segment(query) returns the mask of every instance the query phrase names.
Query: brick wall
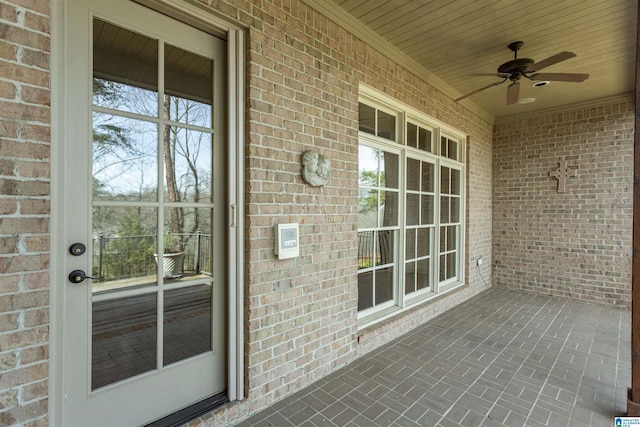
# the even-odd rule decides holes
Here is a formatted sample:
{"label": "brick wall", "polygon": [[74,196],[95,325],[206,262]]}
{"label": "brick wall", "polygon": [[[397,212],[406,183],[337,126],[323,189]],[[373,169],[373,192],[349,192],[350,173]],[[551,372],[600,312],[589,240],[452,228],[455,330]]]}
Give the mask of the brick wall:
{"label": "brick wall", "polygon": [[[596,106],[524,118],[501,121],[495,125],[493,160],[494,180],[494,223],[493,234],[495,271],[495,284],[512,288],[574,298],[584,301],[625,306],[630,306],[631,290],[633,152],[634,109],[633,98],[604,102]],[[556,192],[558,181],[548,175],[562,161],[567,161],[569,169],[577,171],[577,176],[568,179],[565,194]]]}
{"label": "brick wall", "polygon": [[49,128],[50,122],[49,99],[49,1],[20,1],[0,0],[0,425],[6,426],[21,422],[25,426],[47,425],[48,368],[49,266]]}
{"label": "brick wall", "polygon": [[[233,410],[226,409],[216,412],[218,422],[235,421],[257,411],[417,326],[487,287],[490,280],[491,248],[491,161],[492,127],[342,28],[303,4],[296,2],[262,2],[260,6],[243,3],[235,14],[249,26],[248,85],[249,101],[248,122],[247,246],[246,353],[248,401]],[[358,87],[361,82],[471,135],[468,149],[467,266],[468,286],[364,330],[357,328],[357,145]],[[331,159],[333,174],[329,184],[321,188],[309,187],[300,178],[301,154],[305,149],[315,149]],[[273,255],[273,225],[287,222],[300,222],[301,256],[295,259],[279,261]],[[480,271],[470,260],[481,256],[486,260],[482,273],[486,282],[479,275]],[[216,424],[208,418],[204,425]]]}
{"label": "brick wall", "polygon": [[[211,8],[248,26],[247,81],[246,307],[245,354],[247,399],[227,406],[196,421],[191,425],[225,425],[234,423],[301,388],[485,289],[490,279],[491,251],[491,177],[492,127],[362,41],[297,0],[282,2],[224,1],[210,0]],[[470,135],[467,167],[467,286],[365,330],[357,329],[357,118],[358,86],[361,81]],[[0,211],[0,425],[47,425],[49,279],[48,275],[49,225],[49,0],[0,0]],[[301,154],[305,149],[317,150],[331,159],[333,172],[330,183],[321,189],[308,186],[300,179]],[[301,257],[280,262],[273,254],[273,225],[286,222],[300,222]],[[486,259],[481,273],[473,261],[480,256]]]}

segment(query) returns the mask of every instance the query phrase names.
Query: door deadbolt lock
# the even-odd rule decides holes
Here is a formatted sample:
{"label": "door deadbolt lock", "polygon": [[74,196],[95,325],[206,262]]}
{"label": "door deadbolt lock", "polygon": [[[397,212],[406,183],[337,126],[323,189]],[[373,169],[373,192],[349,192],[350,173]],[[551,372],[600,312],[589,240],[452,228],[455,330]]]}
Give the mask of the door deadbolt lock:
{"label": "door deadbolt lock", "polygon": [[74,256],[78,256],[83,255],[86,251],[86,247],[84,244],[80,243],[73,243],[69,248],[69,253]]}
{"label": "door deadbolt lock", "polygon": [[92,277],[86,275],[86,273],[82,270],[75,270],[70,273],[69,272],[68,278],[70,282],[75,283],[80,283],[84,281],[86,279],[92,279]]}

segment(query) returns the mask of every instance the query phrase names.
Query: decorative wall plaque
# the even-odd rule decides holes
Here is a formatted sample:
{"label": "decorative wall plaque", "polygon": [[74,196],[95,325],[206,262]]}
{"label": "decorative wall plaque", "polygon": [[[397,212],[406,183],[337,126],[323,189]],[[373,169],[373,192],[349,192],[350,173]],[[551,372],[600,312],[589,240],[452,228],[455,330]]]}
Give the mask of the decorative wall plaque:
{"label": "decorative wall plaque", "polygon": [[557,192],[560,193],[565,193],[566,189],[565,185],[568,178],[577,176],[577,170],[570,170],[568,166],[567,167],[568,162],[564,161],[559,163],[559,167],[554,170],[550,171],[550,176],[557,179],[558,183]]}
{"label": "decorative wall plaque", "polygon": [[330,175],[330,161],[325,155],[319,155],[316,151],[308,150],[302,154],[302,179],[310,185],[316,187],[324,186],[329,181]]}

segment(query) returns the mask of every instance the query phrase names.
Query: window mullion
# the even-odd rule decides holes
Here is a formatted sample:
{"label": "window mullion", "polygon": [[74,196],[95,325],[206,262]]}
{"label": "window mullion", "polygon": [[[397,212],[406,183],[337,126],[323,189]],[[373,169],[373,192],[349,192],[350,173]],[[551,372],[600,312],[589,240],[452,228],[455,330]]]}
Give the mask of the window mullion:
{"label": "window mullion", "polygon": [[[399,198],[398,244],[396,244],[397,256],[397,278],[395,288],[397,295],[397,302],[400,308],[405,308],[406,304],[405,291],[404,293],[406,276],[405,266],[406,252],[406,191],[407,187],[406,182],[406,163],[407,159],[406,150],[402,150],[400,154],[399,169],[400,167]],[[406,121],[404,121],[402,127],[403,135],[406,131]]]}
{"label": "window mullion", "polygon": [[[441,163],[439,159],[435,161],[434,180],[434,233],[433,246],[432,248],[434,257],[433,268],[433,289],[436,294],[439,292],[440,275],[440,232],[441,226],[440,228],[441,181]],[[437,137],[437,141],[439,141],[439,132],[436,132]],[[439,142],[435,146],[440,146]]]}
{"label": "window mullion", "polygon": [[[402,149],[399,158],[399,175],[400,179],[399,183],[398,206],[399,210],[398,227],[398,234],[396,246],[396,257],[397,263],[395,288],[397,305],[401,308],[405,308],[405,292],[404,294],[406,276],[405,273],[405,260],[406,250],[405,246],[406,220],[405,216],[406,196],[406,149]],[[398,114],[397,138],[400,145],[406,148],[407,132],[407,118],[405,113]]]}

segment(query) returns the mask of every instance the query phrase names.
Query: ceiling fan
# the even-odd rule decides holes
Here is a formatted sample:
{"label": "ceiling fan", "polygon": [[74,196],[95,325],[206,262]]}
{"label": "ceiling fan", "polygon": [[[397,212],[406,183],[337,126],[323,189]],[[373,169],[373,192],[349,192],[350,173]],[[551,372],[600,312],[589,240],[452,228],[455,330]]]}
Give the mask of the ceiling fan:
{"label": "ceiling fan", "polygon": [[519,99],[520,85],[520,79],[524,77],[531,80],[540,81],[584,82],[589,76],[589,74],[568,73],[537,73],[542,69],[571,58],[575,57],[576,53],[564,51],[536,63],[533,59],[527,58],[517,58],[517,52],[524,44],[521,40],[508,44],[509,49],[514,52],[514,59],[503,64],[498,67],[497,73],[488,73],[472,74],[476,76],[496,76],[502,78],[502,81],[496,82],[471,92],[455,100],[456,102],[492,87],[497,86],[509,80],[512,83],[508,86],[506,104],[511,105],[517,103]]}

